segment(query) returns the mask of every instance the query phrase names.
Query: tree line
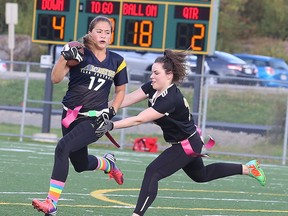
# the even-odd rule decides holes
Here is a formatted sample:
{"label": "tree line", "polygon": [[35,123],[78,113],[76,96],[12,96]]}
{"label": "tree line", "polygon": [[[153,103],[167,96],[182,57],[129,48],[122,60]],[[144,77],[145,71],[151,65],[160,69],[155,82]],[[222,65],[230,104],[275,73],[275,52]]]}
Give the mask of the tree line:
{"label": "tree line", "polygon": [[[288,0],[220,0],[219,16],[218,23],[217,42],[216,49],[233,53],[234,52],[245,52],[259,54],[271,55],[286,58],[286,43],[288,36],[288,18],[287,14],[288,8]],[[16,34],[27,35],[31,36],[34,5],[34,0],[9,0],[12,3],[18,3],[18,23],[15,27]],[[0,8],[0,30],[0,34],[7,34],[8,30],[8,26],[5,22],[5,4],[7,0],[0,0],[0,4],[4,6]]]}

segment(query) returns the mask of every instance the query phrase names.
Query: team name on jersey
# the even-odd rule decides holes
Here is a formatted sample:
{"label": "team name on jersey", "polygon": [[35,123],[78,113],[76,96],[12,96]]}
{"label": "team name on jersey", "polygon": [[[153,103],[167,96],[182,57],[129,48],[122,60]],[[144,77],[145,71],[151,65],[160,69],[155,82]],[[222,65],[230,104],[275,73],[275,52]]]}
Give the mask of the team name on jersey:
{"label": "team name on jersey", "polygon": [[115,75],[115,71],[107,69],[108,68],[95,67],[94,65],[90,65],[90,64],[81,69],[81,73],[90,74],[95,76],[102,77],[106,79],[113,80],[113,79]]}

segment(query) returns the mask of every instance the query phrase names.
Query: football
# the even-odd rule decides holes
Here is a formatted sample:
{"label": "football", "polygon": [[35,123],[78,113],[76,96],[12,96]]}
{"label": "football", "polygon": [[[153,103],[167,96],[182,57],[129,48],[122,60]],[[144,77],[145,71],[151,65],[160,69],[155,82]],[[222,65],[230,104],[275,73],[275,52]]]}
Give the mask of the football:
{"label": "football", "polygon": [[[80,54],[84,55],[84,48],[83,44],[77,41],[71,41],[69,42],[68,43],[68,44],[70,48],[73,47],[79,47],[77,48],[81,47],[82,48],[78,49],[79,53],[82,53]],[[79,64],[80,62],[76,60],[67,60],[67,61],[66,65],[70,67],[73,67]]]}

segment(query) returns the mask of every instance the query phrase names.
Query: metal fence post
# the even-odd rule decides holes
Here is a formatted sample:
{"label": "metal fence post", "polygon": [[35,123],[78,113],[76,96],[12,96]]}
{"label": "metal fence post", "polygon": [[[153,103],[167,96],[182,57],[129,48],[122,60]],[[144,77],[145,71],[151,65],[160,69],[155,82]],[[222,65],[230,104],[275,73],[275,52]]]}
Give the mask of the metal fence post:
{"label": "metal fence post", "polygon": [[[120,147],[122,150],[124,147],[126,142],[125,129],[121,129],[120,134],[120,142],[121,146]],[[122,119],[125,119],[127,115],[127,108],[123,108],[122,115]]]}
{"label": "metal fence post", "polygon": [[[121,147],[119,148],[123,149],[125,145],[126,142],[125,129],[121,129],[120,132],[120,143]],[[130,74],[129,72],[131,71],[127,71],[128,75],[128,82],[125,89],[125,94],[128,94],[129,85],[130,81]],[[122,119],[125,119],[127,116],[127,109],[126,107],[122,109]]]}
{"label": "metal fence post", "polygon": [[288,130],[288,96],[287,98],[286,113],[285,127],[284,140],[283,145],[283,149],[282,164],[285,165],[286,165],[287,150],[287,146]]}
{"label": "metal fence post", "polygon": [[197,55],[196,75],[195,77],[194,86],[193,108],[192,109],[193,113],[193,117],[195,122],[199,127],[201,122],[201,117],[202,99],[202,92],[201,92],[203,84],[203,67],[205,59],[206,58],[202,55]]}
{"label": "metal fence post", "polygon": [[20,142],[22,142],[23,141],[24,131],[25,118],[27,102],[28,92],[29,78],[30,68],[30,64],[27,63],[26,66],[26,74],[25,79],[24,92],[23,97],[22,114],[21,120],[20,133]]}
{"label": "metal fence post", "polygon": [[203,112],[202,122],[201,126],[202,136],[205,137],[206,119],[207,121],[207,112],[208,100],[209,82],[205,82],[207,83],[204,86],[205,90],[204,93],[204,97]]}

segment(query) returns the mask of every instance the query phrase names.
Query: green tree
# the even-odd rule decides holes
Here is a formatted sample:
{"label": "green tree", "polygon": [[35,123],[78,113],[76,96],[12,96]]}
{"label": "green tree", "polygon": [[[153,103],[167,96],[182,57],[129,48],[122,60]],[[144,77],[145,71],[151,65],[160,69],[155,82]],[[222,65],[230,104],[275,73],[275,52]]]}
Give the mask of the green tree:
{"label": "green tree", "polygon": [[259,26],[265,15],[264,12],[264,6],[263,1],[255,0],[250,0],[243,3],[243,6],[240,11],[240,19],[241,21],[244,25],[245,26],[241,39],[246,39],[252,36],[251,35],[255,36],[259,36],[261,35]]}
{"label": "green tree", "polygon": [[287,39],[288,35],[288,26],[287,28],[288,18],[287,13],[288,9],[288,5],[287,1],[283,0],[264,0],[263,3],[264,6],[263,10],[263,14],[264,14],[263,18],[260,22],[260,31],[264,37],[265,36],[272,37],[272,38],[284,40]]}
{"label": "green tree", "polygon": [[243,33],[245,30],[246,25],[244,24],[246,23],[241,20],[241,11],[243,11],[243,8],[248,0],[221,0],[220,3],[219,15],[218,24],[217,45],[217,49],[229,52],[237,48],[237,39],[243,37]]}
{"label": "green tree", "polygon": [[[251,52],[255,54],[263,54],[281,57],[286,56],[286,52],[284,42],[288,37],[288,18],[287,14],[288,8],[288,0],[220,0],[220,5],[217,35],[217,50],[227,51],[232,53],[242,51]],[[1,5],[0,10],[0,34],[7,34],[8,30],[8,26],[5,22],[5,2],[18,3],[18,23],[15,27],[15,33],[19,35],[26,35],[31,37],[33,22],[34,4],[35,0],[0,0]],[[34,50],[30,53],[36,53],[38,57],[40,52],[36,52],[34,48],[30,48]],[[39,44],[31,44],[35,47],[39,47]]]}
{"label": "green tree", "polygon": [[288,10],[288,2],[285,0],[228,0],[221,0],[219,15],[218,28],[217,49],[233,53],[236,52],[246,52],[254,54],[270,55],[271,56],[280,57],[286,59],[285,39],[287,41],[288,33],[288,17],[286,13]]}
{"label": "green tree", "polygon": [[0,0],[0,4],[4,7],[0,7],[0,17],[2,17],[2,19],[0,19],[0,33],[7,33],[8,31],[8,26],[5,21],[5,5],[7,2],[12,3],[17,3],[18,5],[18,23],[15,27],[15,32],[16,34],[20,34],[31,35],[32,29],[32,24],[34,1],[30,0]]}

